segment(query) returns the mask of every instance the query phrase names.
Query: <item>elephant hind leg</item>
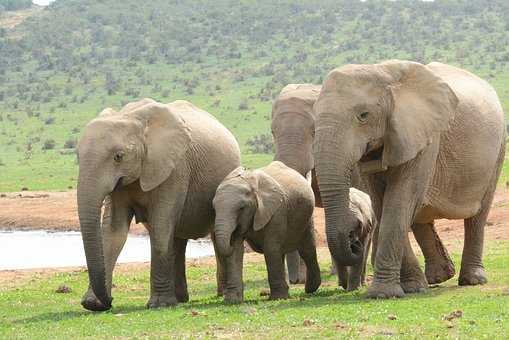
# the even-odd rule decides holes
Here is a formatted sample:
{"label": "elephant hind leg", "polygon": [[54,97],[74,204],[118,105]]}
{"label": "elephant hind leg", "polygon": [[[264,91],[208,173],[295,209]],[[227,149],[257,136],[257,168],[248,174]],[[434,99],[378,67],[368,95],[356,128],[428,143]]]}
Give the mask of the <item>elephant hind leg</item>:
{"label": "elephant hind leg", "polygon": [[314,232],[313,228],[309,228],[304,237],[300,245],[298,250],[300,255],[304,261],[306,265],[306,270],[305,293],[312,293],[316,291],[321,284],[321,280],[320,271],[317,258],[316,248],[314,236]]}
{"label": "elephant hind leg", "polygon": [[425,259],[425,272],[426,278],[429,284],[436,284],[447,281],[455,275],[455,267],[448,253],[434,227],[434,223],[428,223],[424,224],[414,224],[412,228],[415,238],[421,249]]}
{"label": "elephant hind leg", "polygon": [[496,188],[497,182],[500,175],[505,157],[505,144],[500,148],[497,167],[490,180],[490,184],[483,198],[480,211],[474,216],[464,220],[464,243],[459,280],[459,285],[475,285],[488,283],[482,262],[482,257],[484,241],[484,229],[491,206]]}
{"label": "elephant hind leg", "polygon": [[175,269],[176,273],[175,286],[175,294],[178,302],[188,302],[189,298],[187,284],[185,262],[185,256],[186,248],[188,240],[184,239],[175,238],[175,250],[176,254],[175,259]]}
{"label": "elephant hind leg", "polygon": [[305,283],[305,275],[306,269],[304,263],[299,255],[298,251],[292,251],[294,252],[287,253],[285,257],[286,257],[286,261],[288,273],[288,279],[291,284]]}

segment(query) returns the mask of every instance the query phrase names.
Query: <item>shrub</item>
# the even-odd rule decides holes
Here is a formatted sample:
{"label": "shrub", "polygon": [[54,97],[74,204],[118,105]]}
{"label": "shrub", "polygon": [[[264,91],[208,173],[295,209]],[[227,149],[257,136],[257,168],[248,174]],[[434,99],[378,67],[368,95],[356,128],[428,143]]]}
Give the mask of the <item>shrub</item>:
{"label": "shrub", "polygon": [[76,148],[77,142],[78,141],[74,138],[69,138],[71,139],[67,139],[64,143],[64,148],[68,149],[72,149]]}
{"label": "shrub", "polygon": [[44,141],[42,148],[42,150],[50,150],[54,149],[56,144],[54,140],[52,139],[48,139]]}
{"label": "shrub", "polygon": [[50,125],[54,123],[55,122],[55,118],[52,116],[47,117],[44,121],[44,122],[46,125]]}
{"label": "shrub", "polygon": [[250,152],[255,153],[270,154],[274,152],[274,146],[272,138],[272,135],[269,133],[265,133],[267,134],[263,134],[257,135],[247,140],[246,144],[249,148]]}
{"label": "shrub", "polygon": [[239,110],[247,110],[248,108],[248,103],[246,99],[243,99],[240,103],[238,107]]}

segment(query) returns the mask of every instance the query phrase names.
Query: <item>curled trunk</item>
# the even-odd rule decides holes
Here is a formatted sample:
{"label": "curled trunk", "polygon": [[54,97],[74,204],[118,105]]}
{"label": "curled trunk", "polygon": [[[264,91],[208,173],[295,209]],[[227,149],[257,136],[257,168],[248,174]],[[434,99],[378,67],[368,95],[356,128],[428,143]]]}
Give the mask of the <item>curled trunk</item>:
{"label": "curled trunk", "polygon": [[349,140],[341,136],[337,136],[339,132],[334,122],[324,117],[320,117],[320,124],[317,130],[314,153],[315,157],[315,167],[323,206],[325,211],[327,240],[329,249],[334,259],[339,265],[348,266],[359,264],[363,258],[361,245],[354,241],[355,231],[353,227],[356,223],[351,223],[354,218],[349,208],[349,191],[351,184],[352,171],[354,163],[349,155],[348,145],[339,145],[338,140]]}
{"label": "curled trunk", "polygon": [[231,241],[232,234],[235,229],[235,224],[220,219],[216,219],[216,223],[214,231],[215,240],[217,249],[220,255],[224,257],[229,257],[233,253],[233,249]]}

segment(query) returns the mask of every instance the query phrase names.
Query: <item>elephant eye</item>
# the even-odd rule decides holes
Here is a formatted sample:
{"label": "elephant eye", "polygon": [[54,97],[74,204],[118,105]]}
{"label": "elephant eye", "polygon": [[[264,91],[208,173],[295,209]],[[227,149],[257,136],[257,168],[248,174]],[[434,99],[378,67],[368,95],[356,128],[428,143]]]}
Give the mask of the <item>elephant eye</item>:
{"label": "elephant eye", "polygon": [[115,153],[114,158],[115,162],[121,162],[124,156],[124,152],[123,151],[119,151]]}
{"label": "elephant eye", "polygon": [[364,122],[368,119],[369,115],[369,112],[365,111],[360,113],[357,115],[357,117],[360,122]]}

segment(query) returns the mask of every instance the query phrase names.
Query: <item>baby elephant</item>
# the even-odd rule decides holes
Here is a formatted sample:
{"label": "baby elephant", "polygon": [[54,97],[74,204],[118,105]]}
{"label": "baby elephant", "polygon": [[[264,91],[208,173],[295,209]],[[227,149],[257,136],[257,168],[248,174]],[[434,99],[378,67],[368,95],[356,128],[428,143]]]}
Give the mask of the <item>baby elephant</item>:
{"label": "baby elephant", "polygon": [[348,291],[356,290],[365,284],[365,275],[367,260],[373,232],[376,225],[376,220],[369,195],[361,191],[354,188],[350,188],[349,196],[350,200],[349,205],[349,209],[352,217],[350,223],[352,232],[350,233],[351,246],[359,248],[359,254],[362,250],[363,259],[359,264],[352,266],[341,266],[336,264],[339,285]]}
{"label": "baby elephant", "polygon": [[243,242],[245,239],[254,251],[264,254],[270,288],[270,299],[288,298],[288,287],[285,276],[284,261],[284,254],[297,250],[305,262],[307,269],[305,291],[311,293],[317,290],[321,283],[320,275],[313,232],[313,223],[314,195],[310,185],[302,175],[278,161],[276,161],[261,169],[249,171],[240,167],[231,172],[218,187],[213,203],[216,213],[214,235],[217,252],[225,257],[226,280],[224,294],[225,303],[241,303],[243,299],[242,264]]}

